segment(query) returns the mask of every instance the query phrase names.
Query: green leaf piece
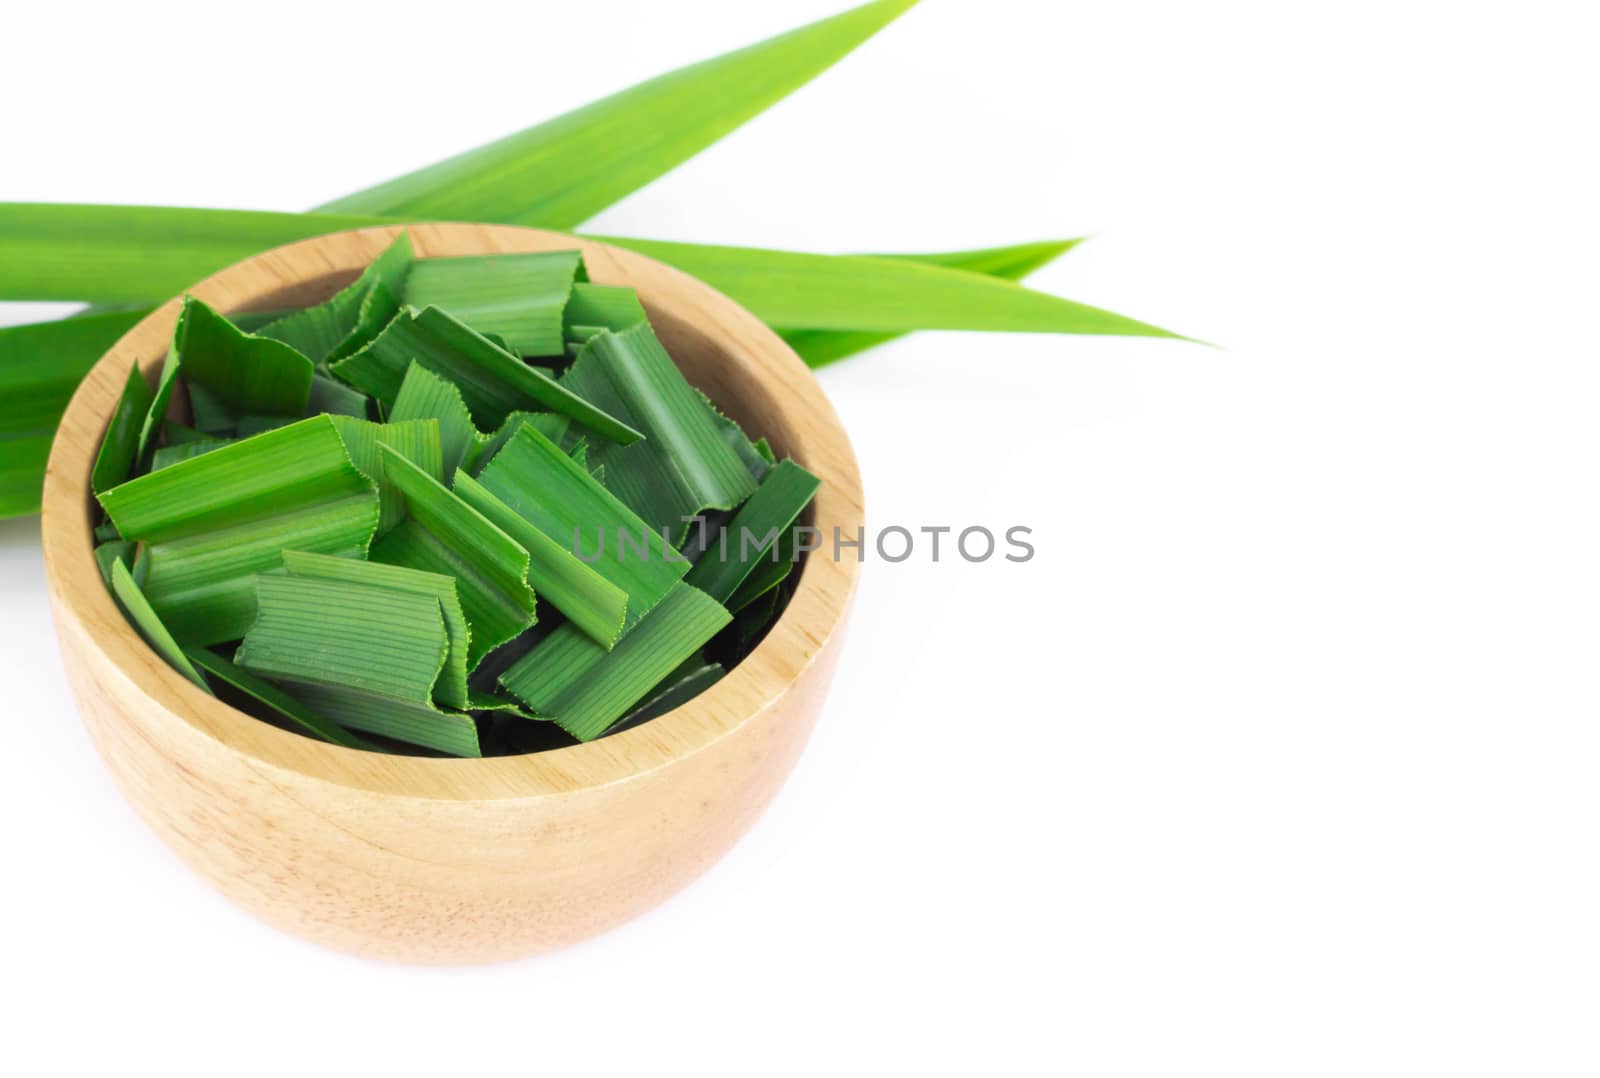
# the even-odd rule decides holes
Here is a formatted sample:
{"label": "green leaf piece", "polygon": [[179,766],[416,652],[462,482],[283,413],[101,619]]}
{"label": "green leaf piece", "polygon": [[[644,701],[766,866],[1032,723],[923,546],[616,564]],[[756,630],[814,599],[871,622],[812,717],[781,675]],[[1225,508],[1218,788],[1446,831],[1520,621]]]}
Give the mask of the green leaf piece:
{"label": "green leaf piece", "polygon": [[309,415],[323,414],[346,415],[366,420],[371,415],[370,400],[365,394],[321,374],[316,374],[313,378],[307,409]]}
{"label": "green leaf piece", "polygon": [[530,413],[518,412],[512,414],[493,435],[488,435],[477,455],[472,474],[477,477],[488,466],[504,446],[520,429],[524,424],[531,426],[553,442],[565,446],[572,434],[572,424],[566,417],[552,413]]}
{"label": "green leaf piece", "polygon": [[620,332],[648,319],[634,289],[625,287],[598,285],[585,282],[574,284],[564,312],[564,333],[567,341],[581,344],[597,333],[606,330]]}
{"label": "green leaf piece", "polygon": [[239,414],[303,416],[310,395],[314,366],[307,357],[279,340],[245,333],[202,301],[187,297],[175,332],[175,348],[180,370],[189,386],[201,386]]}
{"label": "green leaf piece", "polygon": [[[609,647],[620,629],[636,624],[688,572],[688,565],[660,534],[531,424],[524,424],[478,476],[482,491],[496,498],[495,516],[505,510],[524,523],[519,527],[505,529],[516,537],[540,534],[549,572],[555,588],[534,580],[542,595],[602,645]],[[611,595],[592,588],[591,576],[599,576],[625,596],[625,621],[615,620]],[[458,490],[467,501],[478,496],[479,484],[457,478]]]}
{"label": "green leaf piece", "polygon": [[721,664],[706,661],[700,653],[688,659],[652,689],[633,709],[605,731],[603,736],[609,736],[635,727],[666,714],[704,692],[721,679],[727,673]]}
{"label": "green leaf piece", "polygon": [[346,416],[330,416],[340,434],[352,462],[359,471],[377,486],[380,500],[380,513],[377,535],[382,536],[398,525],[405,513],[405,498],[398,486],[386,476],[384,446],[393,450],[437,481],[442,481],[446,474],[443,469],[440,427],[436,420],[422,419],[381,424]]}
{"label": "green leaf piece", "polygon": [[131,368],[123,391],[101,444],[91,475],[91,488],[96,493],[100,493],[128,479],[138,454],[139,442],[145,418],[154,399],[154,392],[135,363]]}
{"label": "green leaf piece", "polygon": [[161,447],[157,449],[153,455],[149,471],[158,471],[170,466],[233,443],[231,439],[205,436],[199,439]]}
{"label": "green leaf piece", "polygon": [[287,314],[261,328],[259,334],[286,343],[316,363],[324,362],[344,345],[360,327],[362,309],[374,287],[380,284],[392,294],[397,294],[403,286],[414,255],[409,235],[403,232],[355,280],[324,303]]}
{"label": "green leaf piece", "polygon": [[730,296],[772,326],[895,333],[923,329],[1064,333],[1177,338],[1176,334],[1133,319],[1026,288],[1010,281],[933,264],[872,256],[825,255],[739,247],[713,246],[607,237],[603,240],[670,263]]}
{"label": "green leaf piece", "polygon": [[169,420],[163,422],[160,427],[161,436],[168,447],[197,441],[215,440],[214,436],[184,424]]}
{"label": "green leaf piece", "polygon": [[590,338],[562,384],[646,433],[645,440],[629,446],[596,446],[590,464],[605,467],[607,487],[655,529],[682,535],[689,519],[708,509],[732,509],[755,491],[756,483],[744,463],[724,438],[715,412],[685,379],[646,322],[620,333],[604,332]]}
{"label": "green leaf piece", "polygon": [[469,670],[490,650],[516,637],[535,621],[535,596],[528,584],[529,554],[521,545],[421,469],[388,447],[384,447],[386,475],[404,494],[408,518],[371,548],[372,561],[456,577],[463,612],[471,630]]}
{"label": "green leaf piece", "polygon": [[485,220],[569,229],[670,170],[811,80],[913,5],[914,0],[879,0],[734,52],[675,70],[500,140],[324,205],[321,210],[342,213],[381,213],[418,219]]}
{"label": "green leaf piece", "polygon": [[601,734],[732,619],[726,609],[696,588],[680,583],[610,650],[576,671],[563,665],[539,661],[555,634],[501,676],[500,683],[542,717],[552,719],[578,740],[591,740]]}
{"label": "green leaf piece", "polygon": [[456,385],[479,429],[494,429],[516,409],[541,406],[575,419],[609,439],[626,444],[640,439],[640,433],[567,389],[436,307],[398,316],[367,348],[333,365],[334,374],[390,407],[395,400],[413,361]]}
{"label": "green leaf piece", "polygon": [[738,588],[725,604],[732,613],[739,613],[777,589],[791,574],[798,560],[796,533],[791,529],[781,533],[775,546],[768,548],[761,557],[751,564],[748,574]]}
{"label": "green leaf piece", "polygon": [[330,553],[366,550],[379,520],[378,495],[372,483],[353,465],[331,417],[314,417],[204,454],[122,484],[98,496],[122,536],[144,544],[149,560],[144,593],[177,638],[187,644],[208,644],[240,638],[254,615],[254,575],[277,566],[283,549]]}
{"label": "green leaf piece", "polygon": [[391,424],[420,419],[436,419],[440,431],[442,479],[454,476],[459,469],[471,469],[488,438],[478,431],[457,386],[413,361],[406,372],[388,414]]}
{"label": "green leaf piece", "polygon": [[209,687],[187,658],[139,587],[125,562],[120,558],[110,561],[111,590],[129,619],[149,646],[178,671],[209,694]]}
{"label": "green leaf piece", "polygon": [[476,729],[470,718],[439,711],[432,703],[434,687],[449,655],[449,639],[439,599],[430,594],[345,580],[266,574],[257,578],[258,614],[235,654],[236,665],[274,682],[315,713],[346,726],[457,755],[479,755]]}
{"label": "green leaf piece", "polygon": [[600,645],[610,648],[622,631],[628,607],[628,594],[576,557],[567,547],[548,536],[463,472],[457,475],[454,492],[528,551],[530,560],[528,579],[536,592]]}
{"label": "green leaf piece", "polygon": [[462,610],[454,577],[368,561],[295,551],[284,551],[283,564],[288,575],[310,579],[332,580],[383,588],[431,597],[440,604],[446,631],[448,650],[445,663],[434,688],[434,698],[439,704],[464,710],[470,704],[467,683],[470,630]]}
{"label": "green leaf piece", "polygon": [[255,675],[208,649],[192,647],[183,650],[193,665],[216,679],[265,706],[287,728],[342,747],[371,751],[378,751],[375,746],[316,714],[273,684]]}
{"label": "green leaf piece", "polygon": [[112,539],[101,543],[95,547],[94,554],[103,579],[109,588],[112,583],[113,564],[122,563],[125,568],[129,565],[134,545],[121,539]]}
{"label": "green leaf piece", "polygon": [[791,528],[822,485],[818,478],[787,458],[773,468],[757,490],[738,510],[726,526],[685,577],[685,582],[698,588],[720,602],[728,603],[759,561],[771,551],[785,532]]}
{"label": "green leaf piece", "polygon": [[574,250],[427,259],[416,263],[408,275],[401,298],[406,305],[421,309],[435,306],[482,335],[500,338],[515,356],[559,356],[563,349],[563,311],[582,266],[580,253]]}

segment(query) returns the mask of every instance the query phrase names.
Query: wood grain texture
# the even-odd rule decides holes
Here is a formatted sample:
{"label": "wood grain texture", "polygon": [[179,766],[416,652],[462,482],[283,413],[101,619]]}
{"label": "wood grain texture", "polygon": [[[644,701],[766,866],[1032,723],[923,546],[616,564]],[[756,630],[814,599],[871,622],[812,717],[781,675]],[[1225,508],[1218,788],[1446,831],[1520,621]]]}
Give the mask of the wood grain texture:
{"label": "wood grain texture", "polygon": [[[131,364],[153,373],[164,355],[181,300],[173,299],[132,329],[90,372],[65,413],[47,468],[41,528],[50,594],[64,664],[87,729],[117,784],[146,821],[197,871],[240,905],[287,931],[348,952],[410,962],[461,963],[509,959],[556,948],[606,930],[662,902],[722,856],[768,804],[790,771],[816,719],[837,661],[858,565],[823,554],[807,560],[791,603],[764,642],[715,687],[674,712],[618,736],[537,755],[480,760],[436,760],[372,754],[321,744],[272,727],[207,696],[160,660],[128,625],[101,584],[92,554],[89,476],[96,449]],[[532,229],[455,224],[410,226],[420,256],[581,248],[594,281],[636,287],[663,342],[694,382],[725,411],[824,480],[813,510],[816,527],[853,536],[864,520],[860,478],[848,440],[813,375],[773,332],[726,297],[671,268],[630,252]],[[198,283],[190,293],[224,311],[262,310],[321,301],[349,281],[399,232],[381,227],[320,237],[261,254]]]}

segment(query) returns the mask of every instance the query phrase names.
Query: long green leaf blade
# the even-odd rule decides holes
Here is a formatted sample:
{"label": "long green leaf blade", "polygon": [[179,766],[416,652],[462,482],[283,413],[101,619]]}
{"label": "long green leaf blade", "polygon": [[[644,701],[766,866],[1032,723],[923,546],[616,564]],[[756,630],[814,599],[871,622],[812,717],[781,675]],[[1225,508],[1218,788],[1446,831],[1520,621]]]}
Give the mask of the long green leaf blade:
{"label": "long green leaf blade", "polygon": [[[1076,238],[964,251],[917,254],[888,254],[871,256],[939,266],[1018,282],[1077,246],[1083,239]],[[903,336],[900,332],[842,331],[800,328],[779,328],[780,335],[813,370],[822,367]]]}
{"label": "long green leaf blade", "polygon": [[1120,315],[1022,287],[1010,281],[935,265],[881,257],[824,255],[740,247],[715,246],[609,237],[603,240],[672,264],[729,295],[772,326],[891,332],[932,329],[1177,337],[1168,331]]}
{"label": "long green leaf blade", "polygon": [[109,347],[140,319],[140,313],[116,313],[0,328],[0,519],[38,511],[44,467],[61,413],[85,373]]}
{"label": "long green leaf blade", "polygon": [[568,230],[665,173],[815,77],[914,4],[914,0],[879,0],[731,53],[678,69],[513,135],[320,207],[322,211],[397,215],[418,218],[490,220]]}
{"label": "long green leaf blade", "polygon": [[180,293],[204,276],[270,248],[326,233],[395,222],[381,218],[166,207],[41,203],[0,203],[0,298],[40,300],[90,300],[109,303],[154,303]]}

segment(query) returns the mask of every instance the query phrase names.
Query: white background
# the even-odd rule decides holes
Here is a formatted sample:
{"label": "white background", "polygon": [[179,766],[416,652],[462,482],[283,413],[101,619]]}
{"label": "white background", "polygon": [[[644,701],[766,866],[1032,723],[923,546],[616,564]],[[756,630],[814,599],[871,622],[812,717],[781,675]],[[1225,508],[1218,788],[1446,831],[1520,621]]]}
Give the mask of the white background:
{"label": "white background", "polygon": [[[569,952],[503,967],[440,972],[353,961],[262,928],[195,880],[118,799],[78,724],[54,654],[33,520],[0,524],[0,670],[10,702],[0,776],[6,1024],[0,1054],[198,1073],[360,1066],[363,1073],[868,1073],[868,1069],[1116,1075],[1593,1074],[1600,1065],[1600,766],[1596,316],[1600,228],[1592,25],[1579,4],[928,1],[807,89],[591,225],[596,231],[825,250],[937,249],[1095,233],[1035,284],[1225,345],[945,334],[916,336],[822,374],[860,453],[873,524],[1032,525],[1039,554],[1029,565],[869,565],[831,702],[793,780],[746,840],[710,874],[653,914]],[[838,2],[452,3],[430,16],[333,4],[224,7],[11,5],[3,19],[0,197],[300,209],[502,134],[646,76],[837,10]]]}

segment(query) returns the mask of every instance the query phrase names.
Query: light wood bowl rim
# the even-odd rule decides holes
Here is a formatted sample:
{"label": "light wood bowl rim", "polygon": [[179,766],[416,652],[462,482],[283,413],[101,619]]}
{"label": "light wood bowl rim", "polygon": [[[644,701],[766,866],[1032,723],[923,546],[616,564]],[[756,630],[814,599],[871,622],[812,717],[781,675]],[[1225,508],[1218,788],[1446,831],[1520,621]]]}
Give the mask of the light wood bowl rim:
{"label": "light wood bowl rim", "polygon": [[[517,756],[476,759],[438,759],[377,754],[328,745],[272,726],[205,694],[160,659],[121,614],[100,578],[93,553],[89,476],[99,442],[133,362],[150,369],[161,360],[181,304],[181,295],[162,305],[122,337],[90,371],[68,405],[49,457],[42,499],[41,528],[48,586],[55,595],[58,615],[75,618],[125,682],[102,687],[113,697],[140,694],[171,718],[173,734],[215,742],[251,760],[264,775],[277,768],[342,786],[385,794],[437,800],[497,800],[547,797],[634,779],[695,753],[776,705],[842,625],[859,571],[859,561],[820,551],[808,558],[791,602],[761,644],[712,688],[671,713],[618,735],[571,747]],[[353,274],[403,231],[410,231],[419,256],[581,248],[594,281],[634,285],[654,319],[680,319],[708,338],[773,399],[787,418],[783,450],[824,480],[813,507],[814,523],[827,538],[835,527],[853,537],[864,521],[862,486],[849,438],[813,374],[779,336],[731,299],[676,269],[622,248],[545,230],[493,225],[418,224],[355,230],[316,237],[260,254],[210,276],[185,292],[225,310],[244,309],[276,288],[259,287],[262,280],[285,288],[333,274]]]}

